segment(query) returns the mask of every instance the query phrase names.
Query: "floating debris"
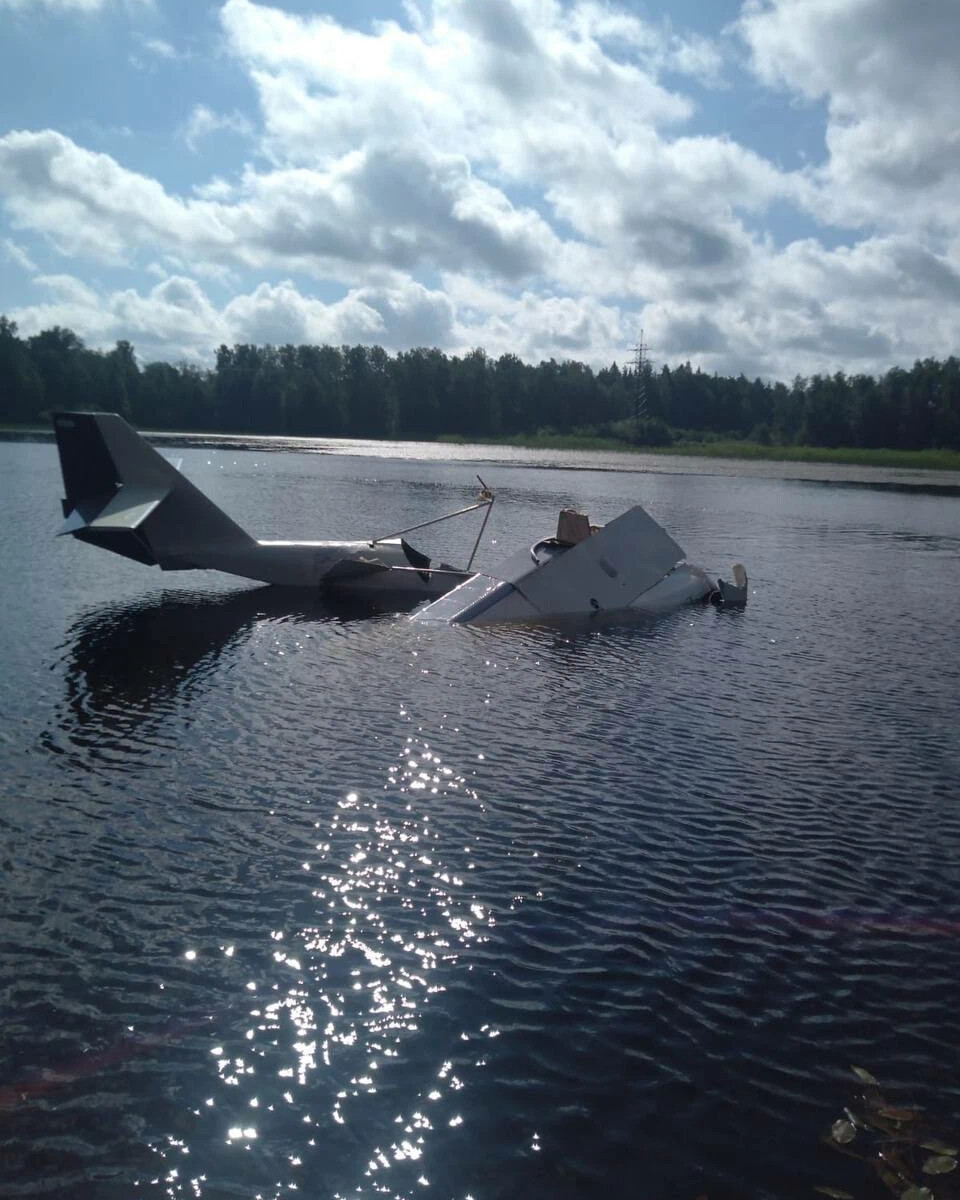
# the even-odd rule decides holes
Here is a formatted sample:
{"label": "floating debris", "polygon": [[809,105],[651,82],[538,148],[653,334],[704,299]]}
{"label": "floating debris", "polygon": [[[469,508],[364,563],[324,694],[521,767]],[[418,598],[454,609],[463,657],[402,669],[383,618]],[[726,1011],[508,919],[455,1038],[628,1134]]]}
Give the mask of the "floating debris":
{"label": "floating debris", "polygon": [[831,1129],[831,1136],[832,1140],[839,1144],[847,1144],[854,1140],[856,1133],[856,1128],[854,1124],[848,1120],[842,1119],[838,1119],[833,1125]]}

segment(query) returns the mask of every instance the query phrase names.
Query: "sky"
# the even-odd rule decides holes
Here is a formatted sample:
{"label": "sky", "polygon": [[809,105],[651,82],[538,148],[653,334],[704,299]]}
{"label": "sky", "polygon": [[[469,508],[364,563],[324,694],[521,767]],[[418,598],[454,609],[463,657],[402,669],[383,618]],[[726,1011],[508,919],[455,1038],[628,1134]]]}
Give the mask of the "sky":
{"label": "sky", "polygon": [[0,0],[0,307],[25,336],[59,323],[98,348],[129,338],[141,359],[209,363],[221,342],[379,344],[391,352],[422,344],[459,354],[481,345],[489,354],[626,364],[642,330],[653,363],[690,361],[708,371],[785,379],[821,371],[870,372],[958,352],[960,297],[960,23],[955,0],[277,0]]}

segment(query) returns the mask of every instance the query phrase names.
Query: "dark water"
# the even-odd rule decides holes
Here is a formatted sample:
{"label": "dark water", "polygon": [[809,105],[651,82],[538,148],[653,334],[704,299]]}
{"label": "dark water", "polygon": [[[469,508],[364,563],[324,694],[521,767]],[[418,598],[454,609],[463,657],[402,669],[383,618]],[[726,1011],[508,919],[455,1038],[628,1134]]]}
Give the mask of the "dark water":
{"label": "dark water", "polygon": [[[570,637],[543,630],[420,629],[399,615],[363,619],[206,575],[165,576],[65,539],[54,540],[60,487],[52,446],[0,445],[2,888],[0,931],[0,1194],[110,1197],[662,1197],[807,1196],[821,1182],[868,1194],[855,1166],[817,1143],[848,1094],[848,1063],[871,1068],[898,1098],[921,1102],[954,1123],[960,1110],[960,771],[958,626],[960,499],[752,478],[482,468],[500,494],[483,552],[487,561],[551,528],[558,506],[577,503],[604,521],[639,499],[676,535],[694,561],[721,571],[742,557],[756,592],[742,614],[690,608],[653,624]],[[259,536],[363,536],[412,523],[472,498],[471,465],[188,448],[184,469]],[[425,546],[464,559],[472,531],[443,528]]]}

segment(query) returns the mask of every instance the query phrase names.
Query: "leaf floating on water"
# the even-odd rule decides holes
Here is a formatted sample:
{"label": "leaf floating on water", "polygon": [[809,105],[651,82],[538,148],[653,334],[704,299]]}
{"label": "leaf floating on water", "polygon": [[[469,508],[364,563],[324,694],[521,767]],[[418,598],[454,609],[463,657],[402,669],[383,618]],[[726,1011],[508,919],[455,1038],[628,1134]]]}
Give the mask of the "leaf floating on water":
{"label": "leaf floating on water", "polygon": [[923,1173],[934,1175],[946,1174],[953,1171],[957,1166],[957,1158],[949,1155],[937,1155],[926,1159],[922,1166]]}
{"label": "leaf floating on water", "polygon": [[901,1194],[900,1200],[934,1200],[933,1194],[928,1187],[912,1186]]}
{"label": "leaf floating on water", "polygon": [[851,1070],[863,1083],[875,1086],[879,1086],[878,1080],[868,1071],[856,1065],[851,1065]]}
{"label": "leaf floating on water", "polygon": [[856,1134],[856,1128],[849,1120],[840,1119],[833,1123],[831,1130],[831,1136],[833,1140],[839,1144],[846,1144],[852,1141]]}
{"label": "leaf floating on water", "polygon": [[843,1190],[827,1186],[817,1186],[814,1190],[818,1193],[832,1198],[832,1200],[856,1200],[851,1194]]}
{"label": "leaf floating on water", "polygon": [[942,1155],[947,1155],[957,1157],[960,1153],[960,1149],[948,1145],[935,1138],[929,1138],[918,1143],[922,1148],[930,1150]]}

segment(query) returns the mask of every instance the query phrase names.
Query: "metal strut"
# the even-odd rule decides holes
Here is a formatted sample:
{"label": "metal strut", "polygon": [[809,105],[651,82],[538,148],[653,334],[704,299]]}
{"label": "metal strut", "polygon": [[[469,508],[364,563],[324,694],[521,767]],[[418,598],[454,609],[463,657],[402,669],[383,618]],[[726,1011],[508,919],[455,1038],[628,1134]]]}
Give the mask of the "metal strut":
{"label": "metal strut", "polygon": [[467,573],[470,572],[474,558],[477,552],[495,500],[495,496],[486,486],[478,475],[477,477],[480,481],[483,488],[482,495],[489,496],[489,500],[482,501],[486,504],[486,511],[479,531],[468,561],[466,568]]}
{"label": "metal strut", "polygon": [[388,541],[414,531],[431,526],[480,509],[486,509],[483,521],[468,562],[466,570],[469,571],[483,535],[493,505],[495,501],[495,495],[478,474],[477,478],[481,485],[480,499],[474,504],[436,518],[413,525],[390,534],[379,537],[371,541],[369,545],[373,547],[382,542]]}

